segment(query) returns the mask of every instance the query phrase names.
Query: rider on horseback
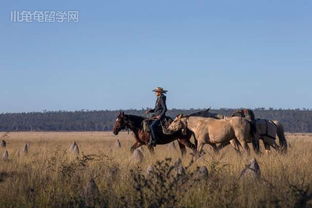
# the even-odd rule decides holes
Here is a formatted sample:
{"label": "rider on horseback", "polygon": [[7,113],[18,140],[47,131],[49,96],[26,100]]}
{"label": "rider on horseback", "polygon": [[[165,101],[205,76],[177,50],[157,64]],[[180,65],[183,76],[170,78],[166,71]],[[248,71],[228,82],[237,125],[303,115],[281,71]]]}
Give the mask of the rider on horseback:
{"label": "rider on horseback", "polygon": [[167,110],[166,103],[166,96],[164,95],[167,91],[160,87],[158,87],[152,91],[156,92],[155,93],[157,97],[156,103],[155,104],[155,108],[147,111],[144,113],[153,113],[152,120],[153,120],[151,124],[150,125],[150,131],[151,131],[149,144],[147,145],[151,146],[155,146],[157,142],[158,138],[157,137],[157,128],[160,124],[163,119],[165,118],[165,114]]}

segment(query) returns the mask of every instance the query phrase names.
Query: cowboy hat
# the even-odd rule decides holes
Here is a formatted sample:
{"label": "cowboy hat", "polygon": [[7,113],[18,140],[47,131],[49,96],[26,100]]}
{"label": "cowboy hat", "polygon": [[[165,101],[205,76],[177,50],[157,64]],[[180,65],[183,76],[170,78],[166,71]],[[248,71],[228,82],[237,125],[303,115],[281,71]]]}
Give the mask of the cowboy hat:
{"label": "cowboy hat", "polygon": [[164,88],[158,87],[154,89],[153,92],[167,93],[166,92],[168,91],[163,89]]}

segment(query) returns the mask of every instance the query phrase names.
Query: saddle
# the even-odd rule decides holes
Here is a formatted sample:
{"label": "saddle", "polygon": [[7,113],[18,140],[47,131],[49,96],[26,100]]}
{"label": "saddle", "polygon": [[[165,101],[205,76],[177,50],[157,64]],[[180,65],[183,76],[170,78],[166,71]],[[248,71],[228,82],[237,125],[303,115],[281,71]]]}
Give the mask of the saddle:
{"label": "saddle", "polygon": [[[163,132],[165,134],[166,134],[166,130],[167,128],[173,120],[171,117],[166,116],[160,121],[160,125],[158,127],[158,131]],[[143,127],[143,131],[147,133],[150,133],[151,129],[150,131],[150,126],[152,122],[155,119],[148,118],[146,119],[144,119],[142,123]]]}

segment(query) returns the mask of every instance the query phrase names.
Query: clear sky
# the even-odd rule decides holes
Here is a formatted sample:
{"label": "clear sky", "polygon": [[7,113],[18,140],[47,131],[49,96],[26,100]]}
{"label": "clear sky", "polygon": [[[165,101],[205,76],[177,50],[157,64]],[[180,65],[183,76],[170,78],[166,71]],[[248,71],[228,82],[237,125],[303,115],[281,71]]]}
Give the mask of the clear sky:
{"label": "clear sky", "polygon": [[[203,0],[96,0],[92,1],[64,0],[43,1],[39,0],[0,0],[0,27],[0,112],[23,112],[48,110],[113,109],[145,108],[154,106],[155,97],[151,90],[160,85],[168,90],[167,101],[168,108],[203,108],[208,107],[219,108],[223,107],[234,108],[241,107],[312,108],[312,0],[217,0],[213,1]],[[74,10],[79,11],[79,23],[19,23],[11,21],[10,16],[13,10],[18,11],[30,10],[35,11],[61,11]]]}

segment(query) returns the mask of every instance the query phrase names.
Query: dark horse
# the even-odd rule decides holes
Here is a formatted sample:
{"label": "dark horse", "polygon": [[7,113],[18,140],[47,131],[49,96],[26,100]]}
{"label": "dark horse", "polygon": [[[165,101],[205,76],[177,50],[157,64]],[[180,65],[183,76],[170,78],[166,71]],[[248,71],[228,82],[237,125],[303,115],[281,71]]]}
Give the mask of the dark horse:
{"label": "dark horse", "polygon": [[[136,149],[143,145],[147,145],[149,141],[150,137],[149,132],[144,131],[143,123],[146,118],[140,116],[123,114],[125,112],[120,112],[115,121],[113,129],[113,133],[116,135],[122,130],[126,129],[130,129],[134,134],[136,141],[129,151],[133,152]],[[164,134],[162,130],[161,125],[157,131],[158,137],[157,144],[167,144],[175,140],[178,141],[182,156],[186,154],[186,146],[190,148],[196,153],[196,145],[190,142],[190,138],[192,137],[193,133],[189,131],[185,132],[180,131],[169,134]],[[154,153],[154,148],[149,146],[148,148],[151,153]]]}

